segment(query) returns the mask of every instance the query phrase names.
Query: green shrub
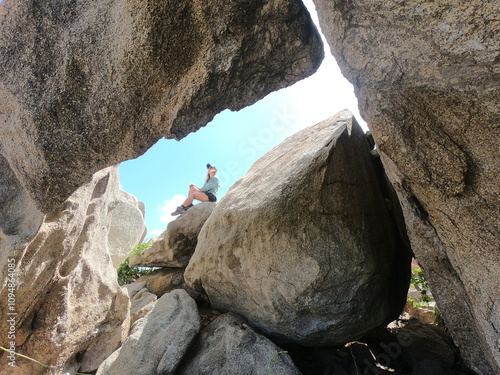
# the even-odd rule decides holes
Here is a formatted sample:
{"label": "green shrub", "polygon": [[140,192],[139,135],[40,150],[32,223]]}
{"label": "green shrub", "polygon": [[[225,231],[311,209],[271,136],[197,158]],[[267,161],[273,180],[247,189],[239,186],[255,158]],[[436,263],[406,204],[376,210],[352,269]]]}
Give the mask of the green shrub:
{"label": "green shrub", "polygon": [[131,251],[129,254],[130,255],[137,255],[141,257],[140,261],[143,262],[142,254],[143,256],[145,252],[145,251],[151,247],[152,243],[151,242],[147,242],[135,246]]}
{"label": "green shrub", "polygon": [[413,304],[416,307],[428,306],[429,302],[433,301],[432,295],[430,293],[430,289],[422,270],[417,267],[412,270],[410,283],[416,290],[420,292],[420,296],[419,301],[415,301],[411,296],[409,299]]}
{"label": "green shrub", "polygon": [[[420,296],[416,298],[408,297],[408,301],[412,303],[414,307],[421,308],[425,307],[429,307],[431,302],[435,302],[426,279],[422,271],[418,266],[412,269],[411,279],[410,282],[412,287],[417,290],[420,294]],[[432,309],[435,316],[435,324],[445,329],[446,327],[444,320],[436,304],[432,304]]]}
{"label": "green shrub", "polygon": [[148,274],[158,268],[144,267],[131,267],[129,264],[129,258],[130,254],[137,255],[143,255],[146,249],[148,249],[151,245],[150,241],[147,243],[139,244],[132,249],[129,255],[120,265],[117,270],[118,283],[121,286],[132,283],[140,277]]}

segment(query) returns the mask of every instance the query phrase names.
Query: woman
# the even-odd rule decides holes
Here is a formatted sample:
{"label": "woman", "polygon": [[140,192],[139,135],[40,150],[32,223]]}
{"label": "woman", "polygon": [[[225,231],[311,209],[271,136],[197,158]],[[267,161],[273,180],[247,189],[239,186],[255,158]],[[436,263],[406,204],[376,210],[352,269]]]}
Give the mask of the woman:
{"label": "woman", "polygon": [[217,192],[220,185],[220,181],[217,175],[216,177],[217,168],[207,163],[207,176],[205,184],[200,188],[193,184],[189,185],[189,193],[187,198],[181,206],[177,207],[176,211],[171,213],[172,216],[178,215],[184,212],[193,206],[192,202],[195,199],[204,202],[209,201],[213,202],[217,201]]}

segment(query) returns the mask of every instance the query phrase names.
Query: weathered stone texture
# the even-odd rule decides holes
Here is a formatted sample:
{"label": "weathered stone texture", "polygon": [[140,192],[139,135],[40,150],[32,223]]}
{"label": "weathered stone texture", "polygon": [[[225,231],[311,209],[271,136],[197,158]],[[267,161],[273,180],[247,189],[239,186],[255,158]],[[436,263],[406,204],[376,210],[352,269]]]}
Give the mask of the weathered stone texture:
{"label": "weathered stone texture", "polygon": [[[16,264],[15,314],[16,328],[16,350],[41,362],[56,367],[51,373],[73,372],[81,368],[81,372],[95,370],[103,360],[117,348],[128,334],[130,302],[127,293],[118,286],[116,273],[107,250],[107,224],[109,220],[109,202],[113,201],[119,190],[117,166],[96,173],[91,181],[75,191],[60,209],[46,216],[43,224],[32,241],[27,246],[9,254]],[[18,375],[46,373],[44,368],[38,364],[18,357],[15,368],[7,366],[7,358],[4,354],[0,359],[2,374]],[[8,290],[7,285],[2,285],[0,300],[7,301]],[[0,324],[0,337],[7,337],[8,324]],[[8,306],[2,302],[0,306],[0,315],[7,318]],[[6,266],[2,265],[3,272],[6,273]]]}
{"label": "weathered stone texture", "polygon": [[455,363],[457,359],[456,349],[453,345],[451,339],[447,334],[445,330],[437,326],[424,323],[415,319],[411,319],[402,327],[390,330],[400,339],[399,342],[402,345],[408,360],[413,367],[423,360],[436,360],[444,364],[447,368],[451,368]]}
{"label": "weathered stone texture", "polygon": [[[105,345],[117,346],[121,338],[112,333],[126,319],[128,298],[117,286],[115,271],[109,268],[107,212],[114,177],[109,173],[96,181],[93,173],[103,168],[140,155],[163,136],[179,139],[204,125],[225,108],[236,110],[251,104],[272,91],[289,85],[313,73],[323,57],[322,43],[303,5],[291,0],[256,1],[190,1],[146,2],[138,0],[115,1],[59,0],[37,2],[5,0],[0,5],[0,227],[1,275],[5,276],[7,257],[16,258],[19,278],[17,339],[19,351],[73,372],[83,360],[82,371],[90,370],[110,349]],[[36,373],[38,365],[23,362],[17,373]],[[104,335],[110,342],[99,341]],[[5,298],[5,287],[0,295]]]}
{"label": "weathered stone texture", "polygon": [[98,170],[141,155],[162,136],[179,139],[203,126],[224,109],[238,110],[253,103],[270,92],[287,86],[313,73],[318,67],[323,55],[322,43],[305,7],[298,2],[289,0],[255,1],[224,1],[180,0],[161,2],[135,0],[119,1],[60,0],[33,2],[5,0],[0,6],[0,151],[7,160],[17,180],[44,214],[54,209]]}
{"label": "weathered stone texture", "polygon": [[343,72],[354,85],[362,114],[372,130],[385,167],[400,197],[414,251],[425,272],[444,318],[467,363],[480,374],[500,373],[500,291],[498,287],[500,279],[499,224],[500,149],[498,145],[500,137],[500,37],[500,2],[495,0],[458,2],[451,0],[433,1],[338,1],[315,0],[322,29]]}
{"label": "weathered stone texture", "polygon": [[214,308],[239,313],[264,332],[279,340],[307,345],[337,345],[358,338],[373,328],[398,316],[404,304],[409,280],[410,255],[401,244],[397,229],[386,205],[386,196],[365,135],[349,111],[343,111],[330,119],[297,133],[259,159],[245,176],[233,186],[216,208],[201,230],[196,250],[185,272],[185,282],[200,292],[205,292]]}
{"label": "weathered stone texture", "polygon": [[[8,257],[17,253],[27,242],[33,238],[40,226],[44,215],[37,209],[36,205],[27,192],[23,189],[9,165],[6,159],[0,154],[0,265],[6,265]],[[0,280],[5,281],[6,277],[3,267],[0,267]]]}

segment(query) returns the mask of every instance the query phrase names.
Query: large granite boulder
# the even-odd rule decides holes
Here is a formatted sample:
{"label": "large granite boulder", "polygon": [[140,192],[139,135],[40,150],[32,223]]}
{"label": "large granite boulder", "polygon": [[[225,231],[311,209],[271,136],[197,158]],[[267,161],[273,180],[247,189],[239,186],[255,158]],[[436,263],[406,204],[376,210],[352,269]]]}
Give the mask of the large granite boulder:
{"label": "large granite boulder", "polygon": [[114,267],[118,268],[120,264],[129,254],[133,247],[141,243],[145,238],[147,231],[144,219],[145,215],[144,204],[138,201],[136,197],[124,191],[120,190],[113,201],[109,203],[108,240],[108,249],[110,253]]}
{"label": "large granite boulder", "polygon": [[177,290],[163,296],[157,300],[151,313],[137,322],[130,336],[122,347],[102,364],[97,372],[98,375],[121,375],[125,374],[144,375],[162,374],[167,375],[174,373],[188,347],[198,333],[200,326],[200,320],[196,303],[184,290]]}
{"label": "large granite boulder", "polygon": [[139,253],[132,253],[129,258],[129,266],[169,267],[180,268],[186,267],[196,247],[198,235],[202,227],[212,212],[217,203],[214,202],[204,202],[197,204],[168,224],[166,230],[158,237],[152,240],[150,247]]}
{"label": "large granite boulder", "polygon": [[346,1],[314,0],[319,16],[321,27],[344,74],[354,85],[362,114],[372,131],[385,168],[400,198],[413,248],[448,327],[468,364],[480,374],[500,374],[500,253],[499,249],[500,123],[500,49],[499,26],[500,2],[496,0],[444,1]]}
{"label": "large granite boulder", "polygon": [[217,318],[201,331],[193,345],[186,355],[175,375],[245,375],[262,374],[285,375],[302,375],[285,351],[281,349],[268,339],[252,330],[245,320],[235,314],[227,313]]}
{"label": "large granite boulder", "polygon": [[[18,249],[12,248],[8,256],[9,261],[3,270],[13,274],[14,291],[10,290],[9,284],[2,285],[0,296],[1,301],[8,301],[9,293],[14,293],[13,305],[0,304],[0,316],[14,316],[15,338],[15,350],[48,365],[54,366],[53,374],[71,373],[77,370],[90,371],[97,369],[100,363],[119,346],[128,334],[130,304],[128,294],[117,284],[117,276],[107,249],[108,226],[110,209],[109,205],[119,191],[118,167],[111,167],[94,174],[92,180],[78,189],[59,209],[46,216],[43,225],[27,247]],[[9,367],[6,355],[0,358],[2,374],[18,375],[46,373],[44,368],[36,363],[17,357],[16,367]],[[0,324],[0,337],[8,337],[9,325]],[[13,312],[17,315],[6,315]]]}
{"label": "large granite boulder", "polygon": [[[318,67],[323,56],[322,43],[306,9],[301,3],[293,0],[208,2],[203,0],[185,0],[172,2],[132,0],[95,1],[91,0],[30,2],[5,0],[0,5],[0,151],[13,173],[9,175],[11,185],[15,184],[27,191],[17,198],[27,205],[33,205],[43,213],[48,213],[64,202],[77,187],[90,180],[93,173],[103,168],[140,155],[162,137],[179,139],[207,124],[216,114],[227,108],[237,110],[251,104],[273,91],[287,86],[313,73]],[[0,223],[2,228],[14,225],[14,220],[23,214],[24,206],[1,213],[8,219]]]}
{"label": "large granite boulder", "polygon": [[235,312],[247,318],[254,325],[277,340],[308,345],[336,345],[358,338],[371,329],[398,316],[405,302],[409,281],[410,257],[400,238],[386,203],[387,196],[365,135],[349,111],[344,111],[321,123],[308,128],[287,139],[256,162],[244,178],[240,179],[220,202],[200,232],[197,248],[185,272],[185,282],[198,291],[207,294],[212,306],[218,309]]}

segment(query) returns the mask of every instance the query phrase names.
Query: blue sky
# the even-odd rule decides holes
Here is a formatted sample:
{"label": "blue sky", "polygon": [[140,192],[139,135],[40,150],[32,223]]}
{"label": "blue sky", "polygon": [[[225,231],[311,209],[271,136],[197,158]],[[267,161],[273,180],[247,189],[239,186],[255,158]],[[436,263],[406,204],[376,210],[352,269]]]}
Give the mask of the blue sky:
{"label": "blue sky", "polygon": [[[123,162],[120,166],[120,183],[122,189],[136,196],[146,207],[146,223],[148,230],[147,239],[157,236],[165,229],[168,222],[174,219],[170,214],[185,199],[190,182],[200,186],[204,183],[207,162],[217,166],[221,184],[218,195],[220,200],[232,185],[245,174],[254,162],[272,148],[289,136],[306,127],[318,123],[345,108],[350,109],[361,124],[366,127],[359,114],[357,104],[352,85],[343,77],[324,40],[326,57],[318,71],[312,76],[299,82],[292,86],[272,93],[255,104],[237,112],[225,111],[219,114],[205,127],[179,141],[163,139],[159,141],[142,156],[136,159]],[[304,1],[311,11],[312,1]]]}

